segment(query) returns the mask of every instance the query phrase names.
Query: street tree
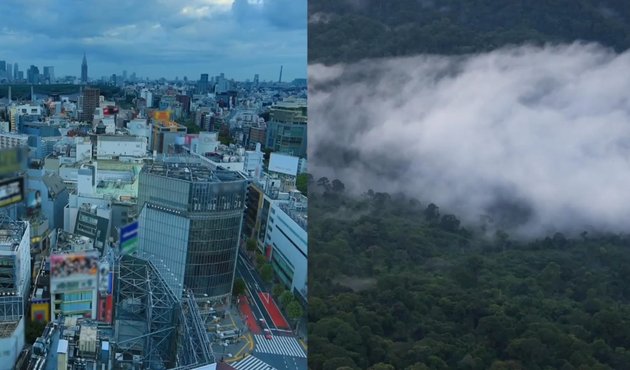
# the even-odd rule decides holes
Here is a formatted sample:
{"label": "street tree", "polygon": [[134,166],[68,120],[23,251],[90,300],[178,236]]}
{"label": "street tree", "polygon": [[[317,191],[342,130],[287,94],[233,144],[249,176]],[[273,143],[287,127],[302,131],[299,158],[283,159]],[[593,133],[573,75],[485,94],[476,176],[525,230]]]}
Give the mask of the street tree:
{"label": "street tree", "polygon": [[243,294],[244,294],[245,290],[246,287],[245,282],[242,278],[237,278],[236,280],[235,278],[233,289],[233,295],[235,296],[239,296]]}
{"label": "street tree", "polygon": [[267,263],[261,267],[261,269],[260,273],[261,277],[265,282],[270,283],[273,279],[273,269],[271,265]]}
{"label": "street tree", "polygon": [[246,250],[249,252],[255,252],[257,245],[256,240],[252,238],[251,238],[247,240],[246,245]]}
{"label": "street tree", "polygon": [[280,296],[279,300],[281,304],[283,307],[287,307],[290,303],[294,301],[295,299],[293,295],[290,291],[286,291]]}
{"label": "street tree", "polygon": [[272,292],[273,296],[277,297],[281,297],[286,291],[284,287],[280,282],[279,284],[275,284],[272,289]]}
{"label": "street tree", "polygon": [[303,311],[301,305],[294,298],[286,307],[286,311],[288,316],[290,320],[294,321],[298,319],[303,316]]}

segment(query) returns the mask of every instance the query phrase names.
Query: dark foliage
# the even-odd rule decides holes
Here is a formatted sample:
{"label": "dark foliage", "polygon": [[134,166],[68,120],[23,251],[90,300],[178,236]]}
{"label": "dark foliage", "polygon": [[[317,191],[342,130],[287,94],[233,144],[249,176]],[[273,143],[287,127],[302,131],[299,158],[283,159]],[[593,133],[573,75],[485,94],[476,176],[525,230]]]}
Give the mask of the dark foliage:
{"label": "dark foliage", "polygon": [[630,2],[619,0],[560,0],[538,1],[454,0],[314,0],[309,2],[309,62],[333,63],[357,61],[364,58],[409,55],[422,53],[441,54],[462,54],[492,50],[505,45],[529,43],[534,44],[568,42],[579,40],[597,42],[620,51],[630,47]]}
{"label": "dark foliage", "polygon": [[558,234],[538,240],[525,242],[511,240],[507,233],[498,231],[493,238],[482,237],[462,228],[454,215],[439,215],[437,207],[401,196],[373,192],[357,198],[331,191],[312,193],[310,202],[309,331],[309,363],[312,370],[345,368],[410,369],[625,369],[630,363],[630,277],[630,237],[618,235],[584,235],[574,239]]}

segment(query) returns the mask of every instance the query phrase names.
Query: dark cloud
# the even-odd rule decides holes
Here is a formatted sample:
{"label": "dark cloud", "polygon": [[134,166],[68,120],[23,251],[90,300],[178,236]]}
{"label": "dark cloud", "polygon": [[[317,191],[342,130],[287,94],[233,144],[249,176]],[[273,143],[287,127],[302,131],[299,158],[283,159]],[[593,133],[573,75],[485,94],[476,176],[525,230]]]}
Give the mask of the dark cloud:
{"label": "dark cloud", "polygon": [[611,231],[624,231],[630,223],[630,194],[627,190],[630,179],[630,81],[630,53],[617,54],[596,45],[576,44],[561,46],[508,48],[485,54],[456,58],[429,56],[389,59],[328,67],[314,65],[309,67],[310,88],[309,95],[309,166],[315,174],[341,178],[351,190],[364,191],[370,188],[387,191],[402,191],[461,215],[470,224],[491,220],[494,226],[508,228],[515,234],[526,235],[554,232],[578,233],[587,228]]}
{"label": "dark cloud", "polygon": [[[257,4],[235,0],[233,4],[228,0],[173,0],[85,1],[75,2],[70,6],[62,0],[28,1],[7,0],[0,3],[0,12],[3,16],[3,22],[0,26],[0,59],[19,63],[22,70],[33,64],[40,66],[50,64],[55,66],[57,75],[78,74],[83,51],[87,53],[91,76],[96,78],[125,70],[151,77],[170,77],[186,75],[190,78],[197,78],[200,73],[218,74],[223,72],[230,77],[251,78],[256,72],[264,79],[275,79],[279,66],[284,64],[287,78],[305,77],[306,71],[306,19],[291,20],[290,26],[280,27],[264,9],[276,6],[272,0]],[[306,0],[297,0],[285,9],[285,15],[296,14],[292,10],[305,5]]]}

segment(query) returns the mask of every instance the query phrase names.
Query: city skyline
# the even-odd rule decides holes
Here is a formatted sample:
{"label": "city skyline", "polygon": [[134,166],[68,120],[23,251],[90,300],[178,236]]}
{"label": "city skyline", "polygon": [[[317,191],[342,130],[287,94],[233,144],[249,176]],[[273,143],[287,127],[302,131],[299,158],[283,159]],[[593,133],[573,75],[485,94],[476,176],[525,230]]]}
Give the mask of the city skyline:
{"label": "city skyline", "polygon": [[17,63],[23,72],[30,66],[54,66],[56,77],[71,76],[80,77],[83,54],[87,55],[88,77],[92,80],[126,71],[130,74],[135,71],[139,77],[175,79],[186,77],[190,80],[198,80],[202,72],[214,76],[222,73],[237,80],[252,80],[257,73],[261,80],[276,81],[283,65],[283,82],[306,77],[306,2],[285,0],[250,1],[246,0],[193,0],[188,2],[153,0],[151,4],[135,0],[111,7],[107,16],[103,16],[103,9],[90,2],[80,3],[62,13],[55,10],[61,8],[59,0],[52,0],[33,8],[16,1],[11,0],[0,4],[0,9],[8,20],[0,30],[0,48],[5,51],[0,58],[12,64]]}

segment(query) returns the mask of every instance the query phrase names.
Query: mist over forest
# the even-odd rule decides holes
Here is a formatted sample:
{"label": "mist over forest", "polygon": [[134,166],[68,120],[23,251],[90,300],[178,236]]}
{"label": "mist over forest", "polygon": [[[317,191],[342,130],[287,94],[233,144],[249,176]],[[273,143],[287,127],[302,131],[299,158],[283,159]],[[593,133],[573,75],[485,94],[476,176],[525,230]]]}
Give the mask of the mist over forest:
{"label": "mist over forest", "polygon": [[315,159],[308,164],[315,177],[341,178],[349,192],[360,194],[371,188],[378,191],[400,192],[423,201],[436,203],[443,209],[458,215],[465,225],[507,229],[514,235],[529,236],[547,235],[557,232],[576,235],[584,231],[625,232],[630,222],[630,87],[630,53],[617,53],[600,45],[577,42],[565,45],[507,47],[490,52],[463,56],[422,56],[374,59],[351,64],[311,65],[309,69],[310,91],[309,157]]}

